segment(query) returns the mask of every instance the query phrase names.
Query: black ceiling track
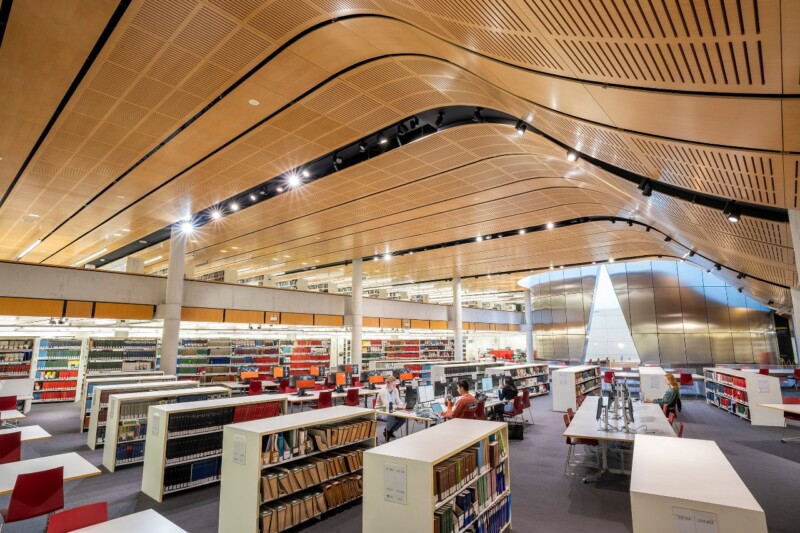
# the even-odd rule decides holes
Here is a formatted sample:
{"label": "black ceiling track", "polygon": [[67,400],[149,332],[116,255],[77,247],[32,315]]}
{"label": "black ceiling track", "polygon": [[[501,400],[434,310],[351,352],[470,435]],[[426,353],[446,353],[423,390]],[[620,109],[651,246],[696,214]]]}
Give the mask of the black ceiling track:
{"label": "black ceiling track", "polygon": [[[11,193],[30,163],[32,159],[46,138],[66,106],[92,66],[131,3],[131,0],[121,0],[76,76],[65,93],[45,127],[15,176],[0,199],[0,209],[4,205]],[[0,10],[8,3],[10,8],[11,0],[4,0]]]}
{"label": "black ceiling track", "polygon": [[0,0],[0,49],[2,46],[3,38],[7,26],[8,26],[10,14],[13,2],[13,0]]}

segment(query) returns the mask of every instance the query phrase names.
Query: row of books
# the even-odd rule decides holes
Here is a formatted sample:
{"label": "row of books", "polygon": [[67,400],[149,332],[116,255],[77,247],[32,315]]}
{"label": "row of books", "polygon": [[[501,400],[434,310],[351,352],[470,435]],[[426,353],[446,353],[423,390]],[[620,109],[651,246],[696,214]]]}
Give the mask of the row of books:
{"label": "row of books", "polygon": [[180,439],[168,439],[166,445],[166,464],[170,464],[212,456],[221,454],[223,436],[222,432],[215,432],[188,436]]}
{"label": "row of books", "polygon": [[200,430],[207,430],[212,431],[217,429],[221,431],[223,426],[228,424],[260,419],[269,418],[280,415],[281,402],[277,401],[248,404],[180,413],[174,413],[169,417],[168,432],[170,438],[194,433]]}
{"label": "row of books", "polygon": [[[147,420],[124,420],[119,424],[117,437],[119,442],[124,442],[146,437],[147,429]],[[98,428],[97,436],[99,441],[103,436],[104,438],[105,432],[100,430],[106,428],[102,426]]]}
{"label": "row of books", "polygon": [[31,350],[33,347],[34,339],[4,339],[0,341],[0,351],[5,350]]}
{"label": "row of books", "polygon": [[58,350],[63,349],[79,351],[82,345],[82,340],[78,339],[41,339],[39,347],[40,350]]}
{"label": "row of books", "polygon": [[16,375],[27,376],[30,371],[30,362],[26,363],[14,364],[5,364],[0,366],[0,375],[4,374],[11,375]]}
{"label": "row of books", "polygon": [[77,378],[78,374],[78,370],[60,370],[58,371],[37,371],[36,376],[36,380],[66,379],[71,378]]}
{"label": "row of books", "polygon": [[49,359],[45,360],[39,359],[37,362],[37,369],[45,370],[49,368],[61,368],[65,367],[73,369],[77,369],[80,364],[80,359]]}
{"label": "row of books", "polygon": [[196,366],[184,367],[178,366],[176,374],[182,375],[187,374],[227,374],[231,373],[231,366],[213,366],[209,365],[207,366]]}
{"label": "row of books", "polygon": [[39,402],[48,402],[65,401],[74,400],[75,396],[75,391],[74,390],[70,391],[44,392],[33,391],[33,401],[38,403]]}
{"label": "row of books", "polygon": [[262,465],[274,464],[311,453],[314,449],[312,441],[308,439],[308,430],[304,429],[295,429],[268,435],[262,440]]}
{"label": "row of books", "polygon": [[598,380],[591,380],[576,386],[576,396],[580,396],[592,391],[594,389],[599,386]]}
{"label": "row of books", "polygon": [[66,381],[51,381],[41,382],[37,381],[34,386],[34,390],[62,389],[71,388],[73,389],[77,387],[77,381],[68,380]]}
{"label": "row of books", "polygon": [[279,533],[322,514],[328,510],[323,490],[316,490],[309,493],[286,499],[278,500],[262,507],[260,514],[261,528],[261,533]]}
{"label": "row of books", "polygon": [[275,467],[266,472],[262,479],[262,501],[266,502],[274,499],[292,494],[346,474],[356,472],[363,467],[363,449],[359,449],[336,453],[332,452],[292,464],[290,468]]}
{"label": "row of books", "polygon": [[66,347],[62,348],[49,348],[40,347],[39,356],[39,360],[65,359],[79,359],[81,355],[80,349],[71,349]]}
{"label": "row of books", "polygon": [[451,496],[477,476],[479,471],[478,462],[478,455],[480,450],[481,458],[485,457],[482,450],[483,444],[481,441],[478,447],[472,447],[456,454],[442,462],[434,466],[434,494],[436,497],[436,501],[441,501],[446,499]]}
{"label": "row of books", "polygon": [[[502,507],[508,495],[497,501],[498,496],[506,492],[505,473],[503,466],[492,470],[489,475],[481,477],[472,485],[459,492],[454,499],[436,511],[434,515],[434,531],[448,532],[461,531],[468,527],[472,527],[477,531],[494,531],[494,529],[483,529],[487,527],[493,527],[491,521],[484,521],[485,517],[492,516],[495,506]],[[493,511],[484,513],[491,506]],[[475,519],[481,514],[480,520]]]}
{"label": "row of books", "polygon": [[464,533],[500,533],[510,520],[511,504],[511,494],[508,494],[490,507],[492,508],[482,515],[466,529]]}
{"label": "row of books", "polygon": [[120,407],[119,416],[119,420],[132,419],[146,419],[148,415],[148,410],[151,405],[159,405],[172,404],[177,402],[177,398],[164,398],[166,399],[148,401],[132,402],[124,402]]}
{"label": "row of books", "polygon": [[164,472],[164,492],[166,493],[185,489],[219,480],[221,475],[221,457],[214,457],[194,462],[168,466]]}
{"label": "row of books", "polygon": [[582,381],[591,377],[600,377],[600,369],[598,368],[588,370],[584,371],[575,376],[576,382]]}
{"label": "row of books", "polygon": [[142,359],[154,359],[156,356],[156,351],[143,349],[139,350],[132,350],[126,349],[121,351],[109,350],[92,350],[89,355],[89,360],[111,360]]}
{"label": "row of books", "polygon": [[31,357],[31,354],[26,352],[9,352],[7,353],[0,353],[0,362],[4,363],[8,363],[30,361]]}
{"label": "row of books", "polygon": [[127,442],[122,442],[117,444],[116,455],[116,464],[125,464],[139,462],[143,461],[146,441],[140,440],[141,441]]}
{"label": "row of books", "polygon": [[375,437],[376,425],[376,420],[366,420],[359,422],[341,425],[331,424],[267,435],[264,439],[262,446],[262,465],[273,464],[316,451],[325,451],[330,448],[358,442]]}
{"label": "row of books", "polygon": [[90,348],[95,349],[118,349],[122,348],[129,349],[150,349],[154,350],[157,345],[158,341],[157,339],[90,339]]}
{"label": "row of books", "polygon": [[728,384],[733,385],[737,387],[746,388],[746,379],[741,377],[736,377],[721,373],[716,373],[716,381],[723,384]]}

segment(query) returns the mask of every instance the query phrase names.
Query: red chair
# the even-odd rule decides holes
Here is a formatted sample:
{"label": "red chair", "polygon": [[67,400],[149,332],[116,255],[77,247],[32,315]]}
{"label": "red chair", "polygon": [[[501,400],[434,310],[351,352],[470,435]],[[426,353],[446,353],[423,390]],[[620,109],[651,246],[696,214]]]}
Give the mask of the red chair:
{"label": "red chair", "polygon": [[794,381],[795,379],[794,387],[796,391],[798,388],[798,382],[800,382],[800,368],[795,368],[793,371]]}
{"label": "red chair", "polygon": [[21,431],[15,431],[15,432],[0,434],[0,464],[3,464],[21,461]]}
{"label": "red chair", "polygon": [[315,383],[313,391],[319,391],[324,390],[324,384],[316,383]]}
{"label": "red chair", "polygon": [[531,418],[531,424],[534,423],[532,411],[532,407],[530,399],[530,391],[526,386],[522,391],[522,404],[523,410],[527,409],[529,414]]}
{"label": "red chair", "polygon": [[567,414],[569,418],[570,421],[574,418],[575,414],[572,408],[568,408],[567,410]]}
{"label": "red chair", "polygon": [[585,394],[580,394],[576,399],[576,407],[579,408],[585,400],[586,396]]}
{"label": "red chair", "polygon": [[320,391],[318,399],[315,409],[319,409],[328,408],[333,406],[333,400],[331,391]]}
{"label": "red chair", "polygon": [[608,384],[613,387],[613,386],[615,382],[615,371],[609,370],[610,371],[605,371],[603,377],[603,382],[604,384]]}
{"label": "red chair", "polygon": [[0,514],[3,518],[4,524],[16,522],[48,514],[63,508],[64,504],[63,481],[63,466],[51,469],[32,473],[18,475],[10,499],[8,508],[0,510]]}
{"label": "red chair", "polygon": [[[576,455],[574,451],[575,446],[580,445],[585,445],[595,449],[599,445],[599,441],[592,439],[585,439],[569,437],[566,437],[566,443],[568,446],[568,453],[564,468],[564,476],[574,476],[578,474],[568,472],[568,466],[577,466],[577,463],[572,462],[572,460]],[[563,418],[565,424],[565,428],[568,428],[571,422],[568,415],[564,413]],[[599,461],[597,465],[599,467]]]}
{"label": "red chair", "polygon": [[290,380],[286,379],[281,379],[279,383],[279,392],[282,393],[296,393],[298,389],[289,387]]}
{"label": "red chair", "polygon": [[[786,431],[792,426],[787,422],[800,422],[800,415],[788,412],[784,412],[785,426],[781,441],[783,443],[796,443],[800,442],[800,437],[785,438]],[[783,404],[791,404],[795,405],[800,404],[800,398],[794,397],[783,398]]]}
{"label": "red chair", "polygon": [[17,396],[2,396],[0,399],[0,411],[5,410],[17,410]]}
{"label": "red chair", "polygon": [[107,502],[100,502],[98,503],[90,504],[56,513],[51,516],[48,524],[47,533],[69,533],[87,527],[105,522],[108,520]]}
{"label": "red chair", "polygon": [[260,395],[263,394],[263,383],[259,380],[250,381],[248,391],[248,396]]}
{"label": "red chair", "polygon": [[345,405],[348,406],[358,407],[360,402],[359,393],[359,388],[351,388],[347,390],[345,401]]}
{"label": "red chair", "polygon": [[678,426],[677,436],[678,438],[682,438],[684,426],[684,424],[682,421]]}
{"label": "red chair", "polygon": [[352,376],[351,379],[351,387],[361,387],[361,383],[359,377],[355,376]]}
{"label": "red chair", "polygon": [[485,401],[479,401],[477,404],[477,409],[475,415],[475,419],[480,420],[487,420],[485,409]]}
{"label": "red chair", "polygon": [[503,411],[502,414],[504,420],[507,418],[512,420],[522,416],[523,412],[523,406],[521,397],[518,394],[513,400],[513,407],[510,413]]}
{"label": "red chair", "polygon": [[765,368],[760,368],[759,370],[759,374],[764,375],[768,375],[770,374],[769,369]]}

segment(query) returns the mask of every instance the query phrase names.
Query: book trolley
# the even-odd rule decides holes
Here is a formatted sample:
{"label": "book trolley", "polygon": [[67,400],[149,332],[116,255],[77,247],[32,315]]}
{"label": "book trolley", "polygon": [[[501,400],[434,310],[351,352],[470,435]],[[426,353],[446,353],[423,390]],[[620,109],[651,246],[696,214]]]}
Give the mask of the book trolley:
{"label": "book trolley", "polygon": [[376,415],[374,410],[355,407],[336,406],[329,408],[225,426],[223,432],[222,471],[219,532],[278,533],[360,498],[362,493],[361,465],[364,451],[375,446]]}

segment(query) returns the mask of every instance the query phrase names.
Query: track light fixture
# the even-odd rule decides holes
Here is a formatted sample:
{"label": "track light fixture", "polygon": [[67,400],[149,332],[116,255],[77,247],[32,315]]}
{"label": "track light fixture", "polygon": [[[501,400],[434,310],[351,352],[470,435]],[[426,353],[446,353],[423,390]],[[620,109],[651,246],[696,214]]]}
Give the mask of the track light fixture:
{"label": "track light fixture", "polygon": [[651,183],[649,179],[645,179],[640,182],[638,187],[644,197],[650,197],[653,191]]}
{"label": "track light fixture", "polygon": [[666,236],[664,240],[666,242],[671,242],[672,240],[673,239],[669,236]]}
{"label": "track light fixture", "polygon": [[402,135],[408,132],[409,131],[408,129],[402,121],[400,124],[399,122],[397,129],[398,135]]}
{"label": "track light fixture", "polygon": [[418,127],[419,125],[419,120],[417,116],[412,116],[409,123],[411,129],[414,129]]}
{"label": "track light fixture", "polygon": [[527,126],[522,120],[518,120],[518,121],[515,127],[516,131],[517,134],[521,136],[524,135],[525,131],[527,130]]}
{"label": "track light fixture", "polygon": [[650,232],[651,231],[651,227],[649,226],[646,227],[646,232]]}
{"label": "track light fixture", "polygon": [[774,303],[774,301],[773,300],[769,300],[767,304],[768,305],[773,305]]}
{"label": "track light fixture", "polygon": [[716,262],[714,266],[717,271],[721,271],[721,267],[722,268],[720,264]]}
{"label": "track light fixture", "polygon": [[629,220],[630,221],[627,221],[628,226],[631,227],[633,226],[633,222]]}
{"label": "track light fixture", "polygon": [[739,287],[738,290],[739,293],[742,293],[743,292],[743,288]]}
{"label": "track light fixture", "polygon": [[740,220],[741,214],[739,208],[735,205],[735,201],[731,200],[726,203],[723,213],[727,218],[730,222],[735,223]]}
{"label": "track light fixture", "polygon": [[437,115],[434,125],[438,128],[441,126],[444,120],[445,112],[442,110],[440,110]]}
{"label": "track light fixture", "polygon": [[339,154],[335,154],[333,158],[333,162],[335,166],[336,164],[337,166],[342,164],[343,160]]}
{"label": "track light fixture", "polygon": [[473,122],[479,123],[483,123],[484,122],[484,118],[481,113],[482,109],[481,107],[477,107],[474,113],[472,118]]}
{"label": "track light fixture", "polygon": [[745,274],[740,272],[737,276],[737,279],[743,279],[747,276]]}
{"label": "track light fixture", "polygon": [[571,162],[573,162],[577,161],[578,157],[578,153],[576,151],[572,150],[568,150],[567,155],[567,160]]}
{"label": "track light fixture", "polygon": [[688,257],[694,257],[692,256],[696,255],[696,251],[694,250],[690,250],[688,255],[690,256]]}
{"label": "track light fixture", "polygon": [[546,224],[546,228],[549,230],[554,228],[554,224],[553,222],[549,222]]}
{"label": "track light fixture", "polygon": [[367,143],[362,141],[363,142],[359,143],[359,151],[362,152],[362,153],[367,151]]}
{"label": "track light fixture", "polygon": [[378,136],[377,138],[378,142],[380,145],[384,145],[388,143],[388,139],[382,131]]}

